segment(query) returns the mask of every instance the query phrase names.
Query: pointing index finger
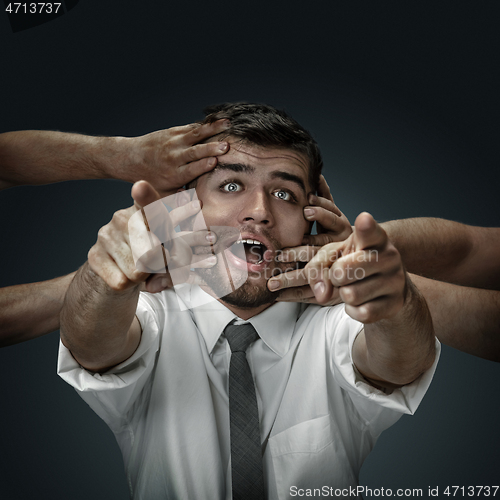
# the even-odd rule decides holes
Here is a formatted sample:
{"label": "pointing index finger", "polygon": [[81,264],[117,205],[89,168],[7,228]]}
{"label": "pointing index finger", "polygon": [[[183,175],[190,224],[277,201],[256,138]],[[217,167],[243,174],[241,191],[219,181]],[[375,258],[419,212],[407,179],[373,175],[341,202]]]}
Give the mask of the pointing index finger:
{"label": "pointing index finger", "polygon": [[363,212],[356,217],[355,226],[355,246],[356,250],[361,250],[373,247],[383,246],[387,240],[387,236],[385,232],[369,213]]}

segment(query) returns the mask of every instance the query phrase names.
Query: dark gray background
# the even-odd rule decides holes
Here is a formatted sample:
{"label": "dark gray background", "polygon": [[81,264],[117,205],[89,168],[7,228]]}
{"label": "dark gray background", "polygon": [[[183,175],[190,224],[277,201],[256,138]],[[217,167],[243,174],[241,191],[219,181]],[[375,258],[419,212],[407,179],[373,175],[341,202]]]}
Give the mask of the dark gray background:
{"label": "dark gray background", "polygon": [[[12,34],[5,14],[0,12],[0,130],[49,129],[100,135],[136,135],[197,120],[204,105],[229,100],[263,101],[284,108],[313,132],[324,152],[327,178],[336,201],[352,221],[361,210],[368,210],[379,220],[417,216],[437,216],[483,226],[500,226],[498,189],[499,137],[499,8],[497,2],[301,1],[207,2],[81,0],[78,6],[61,18],[33,29]],[[56,374],[58,333],[0,350],[0,499],[122,499],[128,497],[121,457],[111,432]],[[500,365],[471,357],[445,346],[432,388],[414,417],[405,416],[381,438],[362,470],[361,483],[374,488],[417,488],[498,484],[500,431],[498,425]],[[130,205],[130,184],[112,181],[81,181],[41,187],[14,188],[0,193],[2,232],[0,286],[43,280],[70,272],[83,263],[100,227],[109,221],[114,211]]]}

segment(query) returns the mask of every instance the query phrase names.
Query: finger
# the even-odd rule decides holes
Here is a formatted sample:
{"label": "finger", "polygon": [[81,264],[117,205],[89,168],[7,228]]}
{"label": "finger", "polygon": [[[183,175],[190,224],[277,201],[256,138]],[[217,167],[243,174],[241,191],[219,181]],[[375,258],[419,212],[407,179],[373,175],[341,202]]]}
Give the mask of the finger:
{"label": "finger", "polygon": [[354,319],[362,323],[367,324],[375,322],[392,317],[399,312],[403,304],[403,300],[402,296],[396,295],[392,295],[388,296],[383,296],[359,306],[346,305],[345,308],[346,313]]}
{"label": "finger", "polygon": [[128,278],[108,253],[104,251],[97,244],[92,247],[88,253],[88,261],[91,268],[110,288],[116,291],[123,291],[130,287],[132,284]]}
{"label": "finger", "polygon": [[207,246],[215,244],[217,240],[217,235],[213,231],[202,230],[193,232],[189,231],[183,231],[175,233],[174,238],[182,238],[185,243],[191,247]]}
{"label": "finger", "polygon": [[285,272],[270,279],[267,284],[269,290],[274,292],[279,290],[283,288],[287,288],[301,286],[308,284],[308,281],[303,269],[302,269]]}
{"label": "finger", "polygon": [[315,303],[316,300],[313,292],[310,286],[308,284],[306,285],[300,286],[292,288],[283,289],[279,295],[276,300],[282,301],[301,302],[312,299]]}
{"label": "finger", "polygon": [[[164,273],[162,274],[157,274],[150,276],[146,282],[145,287],[145,291],[152,293],[158,293],[166,289],[171,288],[174,286],[172,279],[169,273]],[[205,284],[204,280],[198,275],[194,272],[191,272],[188,277],[186,283],[201,285]]]}
{"label": "finger", "polygon": [[316,254],[320,249],[321,245],[316,247],[312,246],[305,245],[292,248],[288,248],[283,250],[276,255],[276,260],[282,262],[309,262]]}
{"label": "finger", "polygon": [[355,226],[354,245],[357,251],[369,248],[383,246],[387,240],[387,236],[385,232],[369,213],[363,212],[356,217]]}
{"label": "finger", "polygon": [[146,281],[145,288],[147,292],[152,293],[157,293],[162,291],[173,286],[171,278],[169,273],[161,273],[157,274],[152,274]]}
{"label": "finger", "polygon": [[333,242],[319,248],[319,250],[315,253],[314,257],[310,260],[305,269],[309,269],[323,267],[331,267],[334,262],[338,259],[342,257],[345,246],[344,242]]}
{"label": "finger", "polygon": [[321,248],[312,260],[308,263],[304,269],[309,283],[314,293],[316,298],[320,304],[325,304],[331,299],[334,292],[334,288],[329,276],[329,269],[334,261],[342,255],[342,250],[344,247],[344,242],[340,243],[332,243]]}
{"label": "finger", "polygon": [[310,239],[307,234],[304,238],[303,243],[307,241],[309,245],[313,242],[321,241],[324,245],[331,241],[340,241],[348,237],[352,232],[352,228],[347,218],[338,208],[333,201],[309,194],[309,206],[304,207],[304,215],[305,219],[311,222],[316,221],[318,225],[318,233],[333,233],[337,238],[332,238]]}
{"label": "finger", "polygon": [[217,157],[211,157],[207,158],[204,158],[197,161],[191,162],[181,166],[177,168],[178,185],[187,185],[194,180],[205,173],[209,172],[215,168],[218,162]]}
{"label": "finger", "polygon": [[225,154],[229,149],[229,143],[225,141],[221,142],[217,141],[215,142],[211,142],[204,144],[195,145],[182,150],[181,151],[176,159],[176,163],[180,165],[188,164],[208,157],[216,157]]}
{"label": "finger", "polygon": [[329,275],[332,282],[335,286],[344,286],[350,283],[362,280],[376,274],[389,274],[397,271],[401,269],[401,262],[397,250],[394,248],[383,252],[379,252],[375,249],[360,251],[345,255],[334,262],[329,271]]}
{"label": "finger", "polygon": [[335,289],[332,284],[330,280],[328,280],[328,275],[327,271],[323,269],[323,273],[318,280],[317,279],[314,283],[310,282],[310,285],[315,295],[317,302],[321,305],[327,305],[332,299],[335,293]]}
{"label": "finger", "polygon": [[149,274],[149,270],[140,266],[136,266],[129,244],[124,240],[113,240],[110,244],[100,236],[100,242],[104,249],[120,270],[127,278],[131,282],[136,284],[145,280]]}
{"label": "finger", "polygon": [[320,175],[320,178],[317,191],[319,196],[327,199],[333,202],[333,197],[331,193],[330,188],[327,182],[325,177],[322,175]]}
{"label": "finger", "polygon": [[227,119],[221,119],[211,123],[202,124],[196,123],[185,126],[186,132],[183,138],[183,142],[187,145],[193,145],[213,136],[217,135],[227,130],[230,126],[230,121]]}
{"label": "finger", "polygon": [[194,200],[190,202],[182,205],[172,210],[169,214],[174,228],[178,225],[183,221],[197,214],[201,209],[202,204],[200,200]]}
{"label": "finger", "polygon": [[345,239],[343,236],[339,238],[339,235],[332,233],[322,233],[314,235],[306,235],[303,237],[302,244],[304,245],[311,246],[312,248],[316,247],[320,248],[331,243],[341,242]]}
{"label": "finger", "polygon": [[344,232],[345,226],[341,217],[337,215],[331,211],[321,207],[312,207],[308,206],[304,208],[304,217],[310,222],[316,221],[319,224],[326,230],[330,232],[337,232],[341,233]]}
{"label": "finger", "polygon": [[138,209],[142,208],[155,201],[159,200],[161,197],[160,195],[149,182],[141,180],[137,182],[133,185],[131,193],[133,198],[135,207]]}
{"label": "finger", "polygon": [[401,281],[399,276],[395,274],[391,276],[387,276],[380,280],[378,276],[373,276],[363,280],[339,288],[340,296],[345,303],[354,306],[359,306],[383,296],[396,294],[397,288],[404,289],[404,281]]}
{"label": "finger", "polygon": [[129,218],[128,225],[128,232],[125,236],[128,240],[133,260],[138,270],[151,273],[156,272],[165,272],[166,264],[165,250],[161,242],[170,241],[173,229],[167,210],[161,201],[157,201],[136,212]]}
{"label": "finger", "polygon": [[309,201],[310,206],[306,206],[305,209],[308,208],[320,207],[332,212],[339,217],[341,217],[342,213],[340,210],[332,200],[323,197],[317,196],[310,194],[308,198],[308,203]]}
{"label": "finger", "polygon": [[[284,302],[298,302],[312,304],[319,304],[313,292],[310,287],[305,286],[303,287],[283,290],[280,294],[276,300]],[[331,306],[336,305],[342,303],[342,299],[340,297],[338,288],[334,288],[333,292],[329,300],[321,305],[326,306]],[[304,290],[303,291],[304,296],[302,298],[300,290]]]}

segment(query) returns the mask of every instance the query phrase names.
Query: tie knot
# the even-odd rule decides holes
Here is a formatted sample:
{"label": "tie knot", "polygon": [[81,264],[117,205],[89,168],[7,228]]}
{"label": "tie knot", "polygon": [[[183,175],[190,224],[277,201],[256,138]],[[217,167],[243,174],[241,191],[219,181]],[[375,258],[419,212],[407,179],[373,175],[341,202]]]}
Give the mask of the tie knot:
{"label": "tie knot", "polygon": [[255,341],[259,338],[258,334],[254,328],[250,323],[240,325],[235,325],[231,324],[227,326],[224,332],[229,343],[232,353],[240,351],[245,352],[251,343]]}

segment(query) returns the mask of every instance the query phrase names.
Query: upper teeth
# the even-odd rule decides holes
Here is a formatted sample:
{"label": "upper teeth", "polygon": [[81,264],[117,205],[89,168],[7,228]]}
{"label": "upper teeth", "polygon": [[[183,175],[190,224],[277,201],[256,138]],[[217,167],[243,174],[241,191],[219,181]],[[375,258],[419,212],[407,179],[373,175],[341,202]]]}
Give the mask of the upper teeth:
{"label": "upper teeth", "polygon": [[235,242],[236,244],[240,243],[244,243],[252,245],[261,245],[263,244],[259,241],[251,239],[240,239]]}

